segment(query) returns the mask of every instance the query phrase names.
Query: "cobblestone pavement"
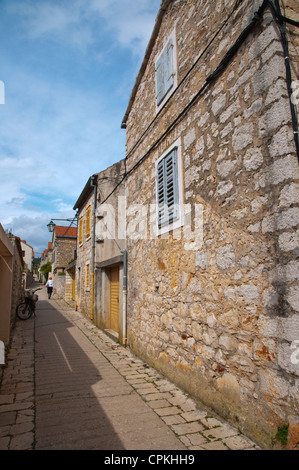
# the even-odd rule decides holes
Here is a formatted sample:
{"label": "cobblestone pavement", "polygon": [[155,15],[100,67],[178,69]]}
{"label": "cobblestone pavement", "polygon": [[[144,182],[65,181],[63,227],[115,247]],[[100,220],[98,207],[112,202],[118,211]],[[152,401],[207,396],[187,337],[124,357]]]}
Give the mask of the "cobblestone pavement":
{"label": "cobblestone pavement", "polygon": [[44,289],[40,295],[36,317],[23,322],[17,321],[2,378],[0,389],[0,450],[57,449],[175,450],[179,451],[214,450],[251,450],[260,448],[235,428],[201,408],[187,395],[155,370],[133,355],[130,350],[117,344],[81,314],[75,311],[63,301],[53,299],[47,302]]}

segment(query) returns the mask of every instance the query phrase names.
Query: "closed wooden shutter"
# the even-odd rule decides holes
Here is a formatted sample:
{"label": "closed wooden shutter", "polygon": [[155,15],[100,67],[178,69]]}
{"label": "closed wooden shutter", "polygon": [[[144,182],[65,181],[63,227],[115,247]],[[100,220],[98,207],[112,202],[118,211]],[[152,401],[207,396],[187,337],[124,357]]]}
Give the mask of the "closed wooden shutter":
{"label": "closed wooden shutter", "polygon": [[167,44],[159,58],[156,64],[156,83],[157,105],[161,103],[167,93],[174,84],[173,65],[173,40],[171,39]]}
{"label": "closed wooden shutter", "polygon": [[178,218],[179,210],[178,204],[179,200],[178,189],[177,160],[177,147],[172,152],[160,161],[157,166],[157,193],[158,215],[158,225],[160,229],[164,225],[171,223]]}
{"label": "closed wooden shutter", "polygon": [[113,331],[118,332],[119,332],[119,267],[113,269],[111,269],[110,280],[110,327]]}
{"label": "closed wooden shutter", "polygon": [[166,49],[166,56],[165,60],[166,64],[165,77],[165,93],[167,93],[173,85],[174,84],[173,65],[173,40],[171,39],[168,43]]}
{"label": "closed wooden shutter", "polygon": [[163,99],[163,98],[165,94],[164,75],[164,55],[162,52],[162,54],[158,60],[156,66],[156,87],[157,101],[157,105],[159,105]]}
{"label": "closed wooden shutter", "polygon": [[89,206],[86,213],[86,237],[88,238],[90,236],[91,230],[91,206]]}
{"label": "closed wooden shutter", "polygon": [[81,244],[83,241],[83,217],[80,217],[79,222],[79,243]]}

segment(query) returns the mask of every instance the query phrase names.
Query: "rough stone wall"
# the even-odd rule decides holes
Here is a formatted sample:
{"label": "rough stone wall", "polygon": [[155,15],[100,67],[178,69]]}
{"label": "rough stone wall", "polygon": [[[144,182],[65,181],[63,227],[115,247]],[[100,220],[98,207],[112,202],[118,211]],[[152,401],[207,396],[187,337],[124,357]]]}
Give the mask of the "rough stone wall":
{"label": "rough stone wall", "polygon": [[[126,183],[127,205],[140,204],[148,207],[156,201],[155,178],[155,161],[180,137],[183,172],[184,204],[190,204],[194,215],[195,204],[203,208],[203,241],[198,246],[189,244],[179,230],[162,237],[152,237],[150,233],[150,211],[147,211],[147,237],[128,240],[128,343],[133,350],[199,399],[236,424],[262,445],[269,447],[280,425],[289,424],[289,447],[298,447],[298,381],[299,369],[294,352],[299,339],[298,236],[299,209],[298,162],[295,152],[285,74],[285,68],[279,32],[268,10],[227,67],[173,126],[169,127],[216,67],[242,30],[247,25],[262,2],[245,1],[233,16],[156,118],[155,113],[155,83],[154,60],[176,24],[178,82],[185,75],[227,16],[234,2],[197,1],[172,2],[166,14],[127,123],[128,171],[148,152],[147,158],[129,176]],[[292,49],[293,55],[299,41],[293,29]],[[293,62],[293,79],[298,80],[298,66]],[[137,146],[133,146],[150,124]]]}
{"label": "rough stone wall", "polygon": [[74,258],[74,254],[76,247],[76,238],[68,237],[56,237],[55,241],[54,252],[55,253],[53,266],[52,264],[54,287],[54,294],[61,298],[65,298],[65,286],[66,278],[64,268],[66,268],[71,260]]}
{"label": "rough stone wall", "polygon": [[76,248],[76,238],[67,237],[61,238],[63,237],[56,237],[55,244],[55,252],[54,269],[61,268],[65,268],[74,257],[74,253]]}

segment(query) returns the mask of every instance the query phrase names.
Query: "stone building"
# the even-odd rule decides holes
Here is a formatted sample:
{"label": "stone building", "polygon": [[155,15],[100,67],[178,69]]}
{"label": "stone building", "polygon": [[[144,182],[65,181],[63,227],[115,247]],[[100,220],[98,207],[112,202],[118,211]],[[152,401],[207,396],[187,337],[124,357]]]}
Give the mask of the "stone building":
{"label": "stone building", "polygon": [[21,240],[21,244],[24,255],[25,269],[29,272],[31,273],[32,271],[33,251],[33,248],[28,244],[26,240]]}
{"label": "stone building", "polygon": [[97,325],[122,343],[125,342],[125,320],[123,296],[123,262],[124,254],[120,251],[125,248],[125,235],[119,234],[121,227],[118,222],[119,207],[123,216],[125,207],[120,205],[124,202],[124,186],[122,182],[125,171],[124,161],[123,160],[111,166],[103,171],[91,176],[87,182],[73,209],[78,211],[78,230],[76,272],[74,276],[74,265],[70,266],[70,273],[76,280],[76,292],[75,296],[77,307]]}
{"label": "stone building", "polygon": [[0,223],[0,302],[1,306],[0,313],[0,339],[3,343],[8,344],[10,339],[10,335],[15,319],[16,306],[22,295],[24,290],[22,274],[24,268],[24,264],[21,246],[20,239],[11,234],[7,235]]}
{"label": "stone building", "polygon": [[[52,264],[53,244],[52,242],[48,242],[48,247],[46,250],[45,248],[43,252],[41,255],[40,268],[48,263],[50,263]],[[47,275],[46,277],[43,272],[39,269],[39,281],[43,283],[46,283],[47,279]]]}
{"label": "stone building", "polygon": [[285,0],[283,12],[279,10],[280,1],[162,0],[155,26],[122,123],[122,128],[126,128],[126,182],[127,224],[135,229],[127,232],[128,274],[127,334],[129,348],[195,397],[224,417],[266,448],[270,447],[279,427],[288,426],[288,448],[299,448],[298,388],[299,364],[299,309],[298,228],[299,218],[297,134],[296,100],[291,95],[291,82],[298,83],[299,38],[296,23],[286,19],[298,20],[298,3],[294,0]]}
{"label": "stone building", "polygon": [[77,227],[67,226],[61,226],[55,225],[52,241],[52,269],[54,284],[54,293],[63,298],[65,297],[66,272],[66,268],[75,257],[77,234]]}

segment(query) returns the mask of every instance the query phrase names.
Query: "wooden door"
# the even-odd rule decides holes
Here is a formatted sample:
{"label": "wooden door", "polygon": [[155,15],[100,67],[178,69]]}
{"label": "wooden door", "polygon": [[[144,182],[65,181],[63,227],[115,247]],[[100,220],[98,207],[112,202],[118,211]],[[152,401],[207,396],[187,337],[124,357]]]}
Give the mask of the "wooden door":
{"label": "wooden door", "polygon": [[110,329],[118,333],[119,331],[119,267],[111,269],[110,278]]}

